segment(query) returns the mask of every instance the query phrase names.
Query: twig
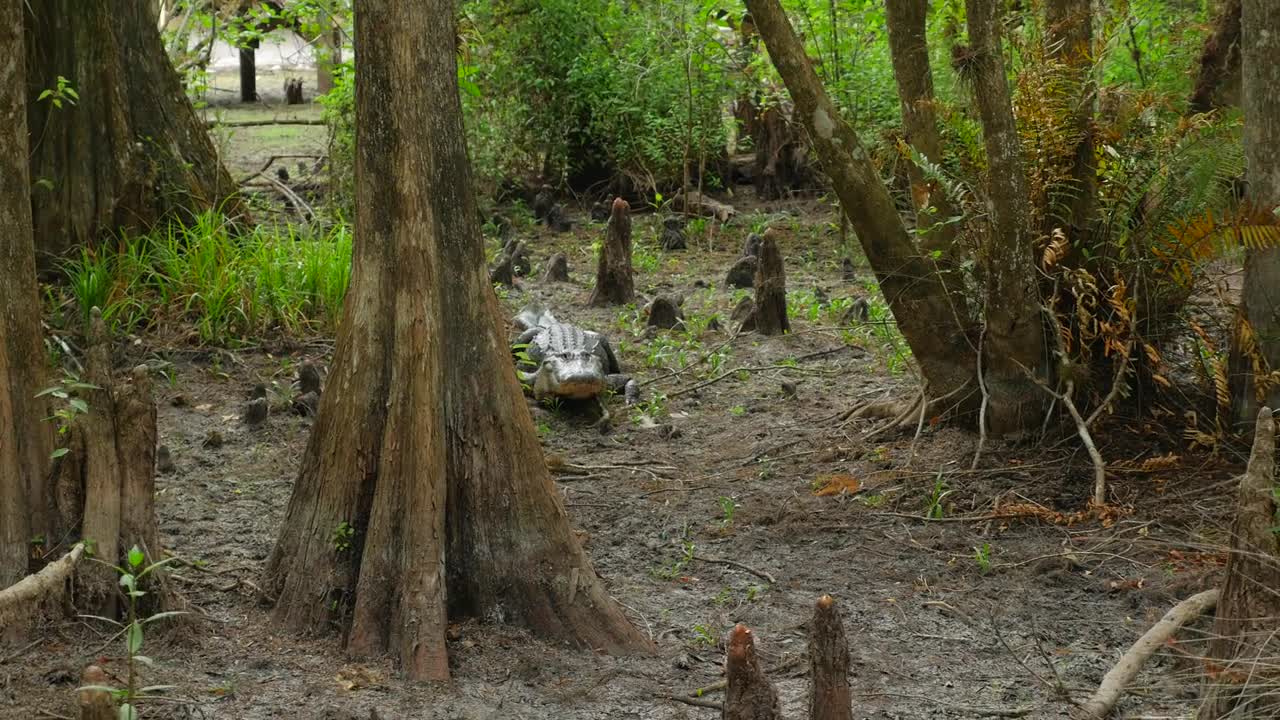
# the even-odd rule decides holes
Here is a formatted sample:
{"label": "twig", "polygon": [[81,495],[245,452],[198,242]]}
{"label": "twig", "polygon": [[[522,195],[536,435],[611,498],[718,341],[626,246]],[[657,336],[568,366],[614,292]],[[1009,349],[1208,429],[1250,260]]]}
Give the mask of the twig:
{"label": "twig", "polygon": [[643,493],[637,497],[642,498],[670,492],[689,492],[704,489],[708,489],[718,487],[715,485],[699,485],[701,486],[664,488]]}
{"label": "twig", "polygon": [[777,584],[776,579],[770,573],[758,570],[737,561],[727,559],[715,558],[710,558],[696,555],[692,555],[690,559],[703,562],[728,565],[736,567],[766,580],[771,584]]}
{"label": "twig", "polygon": [[[984,321],[979,339],[977,351],[977,381],[982,396],[978,422],[979,436],[970,470],[974,470],[978,468],[987,437],[986,428],[986,414],[989,402],[989,395],[985,382],[982,361],[987,327]],[[985,299],[984,301],[984,318],[985,316]]]}
{"label": "twig", "polygon": [[1172,608],[1130,648],[1104,677],[1097,691],[1084,705],[1082,709],[1086,717],[1101,719],[1109,715],[1125,689],[1138,673],[1149,658],[1179,630],[1185,625],[1216,606],[1219,596],[1219,590],[1215,588],[1194,595],[1180,602]]}
{"label": "twig", "polygon": [[690,697],[683,697],[675,695],[658,695],[659,698],[687,704],[693,706],[718,710],[723,712],[723,705],[719,702]]}
{"label": "twig", "polygon": [[315,217],[315,213],[311,207],[304,201],[296,193],[283,183],[277,179],[269,176],[263,176],[266,180],[284,195],[288,199],[292,202],[305,219],[309,220]]}
{"label": "twig", "polygon": [[31,649],[43,642],[43,638],[39,638],[30,642],[26,645],[12,653],[0,659],[0,665],[6,664],[24,654]]}
{"label": "twig", "polygon": [[283,154],[270,156],[264,164],[255,172],[238,181],[238,184],[242,185],[252,180],[261,175],[274,163],[278,160],[285,159],[314,159],[326,157],[324,155],[316,154]]}
{"label": "twig", "polygon": [[740,372],[760,372],[772,370],[789,370],[797,372],[813,374],[823,374],[819,371],[809,370],[795,367],[791,365],[778,365],[739,367],[732,369],[712,378],[673,392],[668,395],[669,399],[706,387]]}
{"label": "twig", "polygon": [[1068,394],[1059,393],[1034,375],[1027,367],[1018,363],[1025,374],[1041,389],[1062,403],[1072,417],[1076,424],[1078,434],[1093,462],[1095,479],[1094,485],[1093,502],[1099,506],[1105,505],[1106,493],[1106,464],[1096,446],[1086,423],[1073,401]]}

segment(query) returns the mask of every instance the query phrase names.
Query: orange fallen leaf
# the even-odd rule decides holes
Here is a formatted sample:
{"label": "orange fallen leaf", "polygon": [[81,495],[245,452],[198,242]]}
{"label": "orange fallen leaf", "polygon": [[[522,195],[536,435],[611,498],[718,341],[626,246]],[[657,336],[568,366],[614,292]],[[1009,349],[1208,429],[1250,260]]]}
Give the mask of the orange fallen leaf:
{"label": "orange fallen leaf", "polygon": [[819,474],[815,480],[813,494],[820,497],[827,496],[835,496],[844,493],[855,493],[861,488],[861,481],[848,474],[836,473],[838,474]]}

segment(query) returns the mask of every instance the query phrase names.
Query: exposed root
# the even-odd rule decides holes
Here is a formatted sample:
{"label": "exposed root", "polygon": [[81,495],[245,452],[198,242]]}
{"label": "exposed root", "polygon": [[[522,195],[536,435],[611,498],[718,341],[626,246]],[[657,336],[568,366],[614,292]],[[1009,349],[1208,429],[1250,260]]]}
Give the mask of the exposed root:
{"label": "exposed root", "polygon": [[1219,597],[1219,590],[1215,588],[1201,592],[1180,602],[1167,612],[1164,617],[1143,635],[1105,676],[1097,691],[1081,708],[1081,717],[1091,720],[1101,720],[1109,715],[1126,688],[1150,657],[1172,637],[1182,627],[1215,607]]}
{"label": "exposed root", "polygon": [[10,587],[0,590],[0,627],[9,627],[22,618],[30,615],[40,606],[53,599],[59,598],[66,592],[68,584],[76,565],[84,554],[84,544],[78,544],[62,558],[50,564],[37,573],[25,577]]}

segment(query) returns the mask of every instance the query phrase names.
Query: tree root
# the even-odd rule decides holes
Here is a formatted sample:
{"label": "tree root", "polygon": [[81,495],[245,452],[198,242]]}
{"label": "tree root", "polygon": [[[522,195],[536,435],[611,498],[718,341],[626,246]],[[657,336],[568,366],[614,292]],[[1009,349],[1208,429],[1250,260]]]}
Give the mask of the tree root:
{"label": "tree root", "polygon": [[1101,720],[1111,713],[1126,687],[1133,680],[1149,658],[1182,627],[1215,607],[1219,597],[1219,590],[1215,588],[1201,592],[1180,602],[1172,608],[1129,649],[1105,676],[1098,689],[1090,699],[1081,706],[1080,717],[1089,720]]}
{"label": "tree root", "polygon": [[84,554],[84,544],[77,544],[62,558],[50,564],[37,573],[28,576],[8,588],[0,589],[0,628],[12,626],[20,618],[28,615],[34,607],[38,606],[51,599],[60,597],[66,592],[67,582],[71,577],[76,565]]}

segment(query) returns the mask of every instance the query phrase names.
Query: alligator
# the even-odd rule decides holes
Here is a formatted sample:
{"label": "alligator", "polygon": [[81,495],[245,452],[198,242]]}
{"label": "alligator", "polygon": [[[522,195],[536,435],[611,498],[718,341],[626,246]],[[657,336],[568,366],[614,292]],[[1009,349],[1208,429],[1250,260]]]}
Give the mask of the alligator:
{"label": "alligator", "polygon": [[595,399],[599,404],[602,412],[599,424],[607,423],[609,414],[601,399],[606,390],[622,391],[629,405],[638,400],[638,385],[633,379],[623,374],[616,356],[607,339],[601,334],[558,321],[544,306],[528,305],[513,318],[516,328],[522,331],[514,346],[518,360],[520,379],[537,400],[556,398],[579,400]]}

